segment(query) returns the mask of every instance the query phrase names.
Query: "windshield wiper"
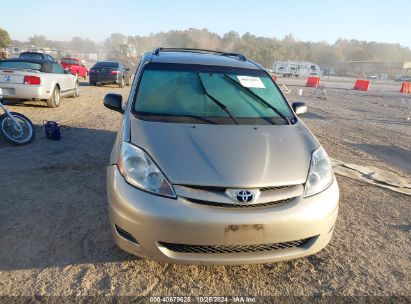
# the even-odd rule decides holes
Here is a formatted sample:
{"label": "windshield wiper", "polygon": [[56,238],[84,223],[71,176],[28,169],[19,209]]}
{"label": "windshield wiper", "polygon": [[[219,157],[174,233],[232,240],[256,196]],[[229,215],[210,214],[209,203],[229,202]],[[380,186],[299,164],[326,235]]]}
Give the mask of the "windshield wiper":
{"label": "windshield wiper", "polygon": [[228,114],[237,125],[239,125],[239,121],[235,118],[225,105],[215,98],[209,94],[205,87],[203,82],[198,72],[197,71],[197,75],[202,88],[206,96],[210,98],[213,102]]}
{"label": "windshield wiper", "polygon": [[271,109],[275,112],[282,118],[285,120],[288,125],[291,125],[289,118],[279,111],[279,110],[255,93],[250,89],[244,86],[240,83],[235,80],[226,74],[224,74],[224,77],[228,79],[247,92],[257,99],[267,107]]}
{"label": "windshield wiper", "polygon": [[179,118],[184,117],[191,118],[197,121],[202,121],[211,124],[218,124],[212,120],[211,120],[206,117],[193,115],[189,114],[185,114],[177,115],[161,113],[149,112],[145,112],[137,111],[135,114],[136,117],[139,118],[138,115],[146,117],[155,116],[169,118],[173,119],[174,118]]}

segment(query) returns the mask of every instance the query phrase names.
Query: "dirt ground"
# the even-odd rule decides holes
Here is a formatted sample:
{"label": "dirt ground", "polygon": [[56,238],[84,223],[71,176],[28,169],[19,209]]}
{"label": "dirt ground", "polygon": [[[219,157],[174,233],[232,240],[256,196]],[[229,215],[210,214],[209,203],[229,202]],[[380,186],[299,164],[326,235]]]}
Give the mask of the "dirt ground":
{"label": "dirt ground", "polygon": [[[399,302],[410,302],[411,290],[411,204],[408,196],[343,177],[337,176],[341,191],[340,212],[333,240],[324,250],[313,256],[287,262],[271,264],[236,266],[191,266],[163,264],[134,257],[123,252],[114,244],[110,233],[106,200],[105,169],[122,115],[103,108],[102,99],[107,92],[118,92],[127,98],[129,87],[121,89],[113,86],[89,87],[86,82],[82,82],[80,98],[64,98],[60,108],[48,109],[43,102],[10,103],[8,109],[26,114],[36,125],[37,136],[34,142],[28,146],[14,147],[0,139],[0,276],[0,296],[27,296],[34,300],[36,296],[238,296],[346,296],[351,297],[370,296],[389,301],[395,296]],[[293,91],[286,96],[290,101],[303,100],[309,105],[309,112],[303,119],[331,156],[338,160],[366,166],[371,165],[406,177],[411,175],[411,135],[411,94],[399,94],[400,83],[392,81],[374,81],[369,92],[351,91],[354,80],[333,78],[323,80],[329,100],[322,100],[311,96],[313,89],[305,87],[305,80],[279,78],[279,82],[287,84]],[[45,138],[42,126],[43,120],[54,120],[66,126],[60,141],[51,141]],[[303,89],[302,96],[298,95],[298,89]]]}

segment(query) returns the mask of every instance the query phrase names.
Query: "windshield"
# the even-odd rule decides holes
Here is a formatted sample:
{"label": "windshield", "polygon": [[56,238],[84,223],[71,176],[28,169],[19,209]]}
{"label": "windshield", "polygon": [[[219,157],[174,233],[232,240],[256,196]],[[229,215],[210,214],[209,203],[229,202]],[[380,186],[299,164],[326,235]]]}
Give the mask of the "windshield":
{"label": "windshield", "polygon": [[41,64],[39,63],[28,62],[22,61],[0,61],[0,68],[9,68],[22,69],[41,70]]}
{"label": "windshield", "polygon": [[[146,67],[142,76],[138,91],[133,107],[134,111],[141,119],[170,122],[185,122],[233,124],[237,121],[241,124],[287,124],[287,120],[282,117],[293,118],[293,114],[278,88],[268,74],[262,70],[242,69],[235,68],[192,65],[162,64],[151,64]],[[262,100],[270,105],[266,105]],[[234,83],[234,79],[238,84]]]}
{"label": "windshield", "polygon": [[118,63],[114,62],[98,62],[92,67],[95,68],[116,68],[118,67]]}
{"label": "windshield", "polygon": [[39,59],[43,59],[43,55],[38,53],[21,53],[19,57],[22,58]]}

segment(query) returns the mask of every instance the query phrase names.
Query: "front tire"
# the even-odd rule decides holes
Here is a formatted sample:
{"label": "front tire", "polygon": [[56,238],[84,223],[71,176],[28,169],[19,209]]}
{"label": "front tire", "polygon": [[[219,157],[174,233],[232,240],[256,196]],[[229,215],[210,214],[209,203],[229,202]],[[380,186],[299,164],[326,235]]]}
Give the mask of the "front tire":
{"label": "front tire", "polygon": [[52,94],[48,100],[47,98],[47,103],[48,107],[54,108],[59,107],[60,103],[60,91],[58,87],[55,87]]}
{"label": "front tire", "polygon": [[24,145],[29,143],[33,141],[35,136],[35,130],[33,125],[31,121],[27,117],[22,114],[14,112],[10,112],[14,119],[20,124],[20,128],[16,125],[12,119],[6,114],[0,115],[0,132],[6,140],[8,142],[14,145]]}
{"label": "front tire", "polygon": [[77,81],[75,85],[74,93],[73,96],[74,98],[78,98],[80,95],[79,82]]}

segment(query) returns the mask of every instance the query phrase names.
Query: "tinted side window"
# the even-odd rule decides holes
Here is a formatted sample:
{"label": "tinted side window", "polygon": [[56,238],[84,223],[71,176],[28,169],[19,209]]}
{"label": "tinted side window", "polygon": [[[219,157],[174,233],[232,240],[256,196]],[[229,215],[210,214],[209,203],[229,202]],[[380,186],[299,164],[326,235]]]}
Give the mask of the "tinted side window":
{"label": "tinted side window", "polygon": [[62,62],[67,64],[78,65],[79,65],[78,61],[74,59],[62,59]]}
{"label": "tinted side window", "polygon": [[111,68],[113,69],[118,68],[118,64],[117,63],[109,62],[97,62],[94,66],[94,68]]}
{"label": "tinted side window", "polygon": [[63,67],[57,63],[53,63],[52,68],[52,73],[61,74],[65,74]]}
{"label": "tinted side window", "polygon": [[46,55],[46,59],[51,60],[49,61],[54,61],[54,60],[50,55]]}

